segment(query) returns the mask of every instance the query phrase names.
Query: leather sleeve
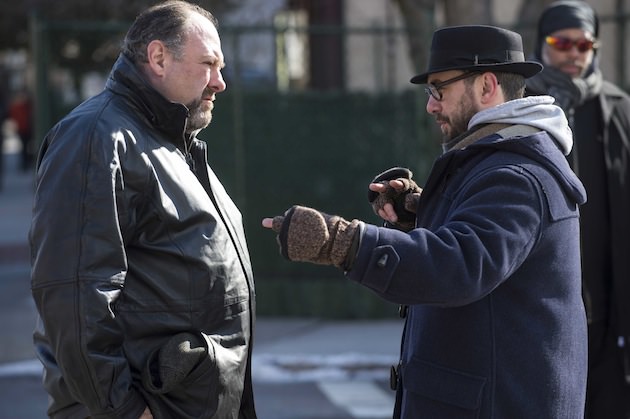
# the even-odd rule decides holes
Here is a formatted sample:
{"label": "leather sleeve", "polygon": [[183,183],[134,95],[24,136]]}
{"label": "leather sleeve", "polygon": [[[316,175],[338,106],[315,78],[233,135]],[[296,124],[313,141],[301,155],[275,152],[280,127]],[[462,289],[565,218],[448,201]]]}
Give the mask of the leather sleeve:
{"label": "leather sleeve", "polygon": [[37,168],[37,181],[30,238],[32,250],[32,293],[43,324],[50,347],[71,394],[90,410],[93,417],[138,417],[144,408],[144,399],[133,389],[131,374],[122,350],[122,335],[113,307],[123,288],[127,267],[120,220],[128,216],[127,209],[120,199],[124,184],[120,163],[124,142],[108,130],[86,124],[86,119],[69,119],[51,132],[44,141]]}

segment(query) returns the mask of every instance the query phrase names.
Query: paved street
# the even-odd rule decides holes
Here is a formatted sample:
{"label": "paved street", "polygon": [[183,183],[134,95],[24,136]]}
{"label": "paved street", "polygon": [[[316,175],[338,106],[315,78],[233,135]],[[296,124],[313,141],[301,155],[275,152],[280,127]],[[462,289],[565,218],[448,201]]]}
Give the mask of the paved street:
{"label": "paved street", "polygon": [[[391,417],[394,393],[388,388],[389,366],[396,361],[402,322],[398,318],[384,321],[323,321],[319,319],[260,318],[258,322],[253,368],[254,386],[259,419],[357,419],[361,418],[382,419]],[[31,333],[36,320],[35,308],[30,296],[28,251],[26,236],[30,222],[30,210],[32,195],[32,176],[17,171],[17,154],[5,154],[3,187],[0,193],[0,315],[3,325],[0,341],[0,419],[32,419],[45,418],[47,397],[41,385],[41,366],[35,358],[31,343]]]}

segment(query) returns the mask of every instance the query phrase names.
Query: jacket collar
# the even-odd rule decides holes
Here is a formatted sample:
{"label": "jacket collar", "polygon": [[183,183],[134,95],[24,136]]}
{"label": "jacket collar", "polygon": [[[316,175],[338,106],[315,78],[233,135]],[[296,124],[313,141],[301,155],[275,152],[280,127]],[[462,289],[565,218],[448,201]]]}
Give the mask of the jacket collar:
{"label": "jacket collar", "polygon": [[120,54],[111,71],[105,87],[119,95],[123,96],[138,108],[139,112],[146,117],[150,124],[163,133],[178,146],[184,138],[186,124],[189,113],[186,105],[169,101],[152,87],[134,64],[124,55]]}

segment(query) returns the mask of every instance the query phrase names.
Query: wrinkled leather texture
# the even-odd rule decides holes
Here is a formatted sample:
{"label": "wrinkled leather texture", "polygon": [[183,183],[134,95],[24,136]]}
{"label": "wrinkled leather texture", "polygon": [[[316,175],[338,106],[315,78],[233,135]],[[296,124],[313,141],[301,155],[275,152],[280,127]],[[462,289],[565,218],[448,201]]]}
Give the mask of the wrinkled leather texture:
{"label": "wrinkled leather texture", "polygon": [[[41,318],[34,336],[36,350],[46,369],[45,386],[52,399],[47,413],[52,417],[73,417],[88,409],[93,418],[138,417],[148,404],[155,418],[255,418],[250,369],[252,328],[254,320],[254,283],[240,213],[206,162],[206,144],[191,136],[189,165],[185,156],[184,138],[187,110],[183,105],[169,102],[152,89],[123,55],[114,66],[104,91],[75,109],[45,136],[37,163],[37,186],[30,237],[32,256],[32,293]],[[163,347],[172,336],[182,332],[196,333],[205,340],[208,357],[198,364],[179,387],[163,394],[152,393],[142,386],[141,372],[150,354]]]}

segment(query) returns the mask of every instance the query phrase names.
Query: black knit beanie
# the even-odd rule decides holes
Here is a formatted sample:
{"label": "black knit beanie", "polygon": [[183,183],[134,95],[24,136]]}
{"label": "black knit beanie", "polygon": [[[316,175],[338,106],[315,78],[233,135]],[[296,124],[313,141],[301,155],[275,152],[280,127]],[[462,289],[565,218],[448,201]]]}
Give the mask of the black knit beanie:
{"label": "black knit beanie", "polygon": [[597,16],[594,10],[588,3],[578,0],[560,0],[552,3],[544,10],[539,19],[538,24],[536,51],[536,56],[540,57],[541,53],[541,48],[546,36],[556,31],[569,28],[577,28],[592,33],[596,38],[598,37],[599,25]]}

